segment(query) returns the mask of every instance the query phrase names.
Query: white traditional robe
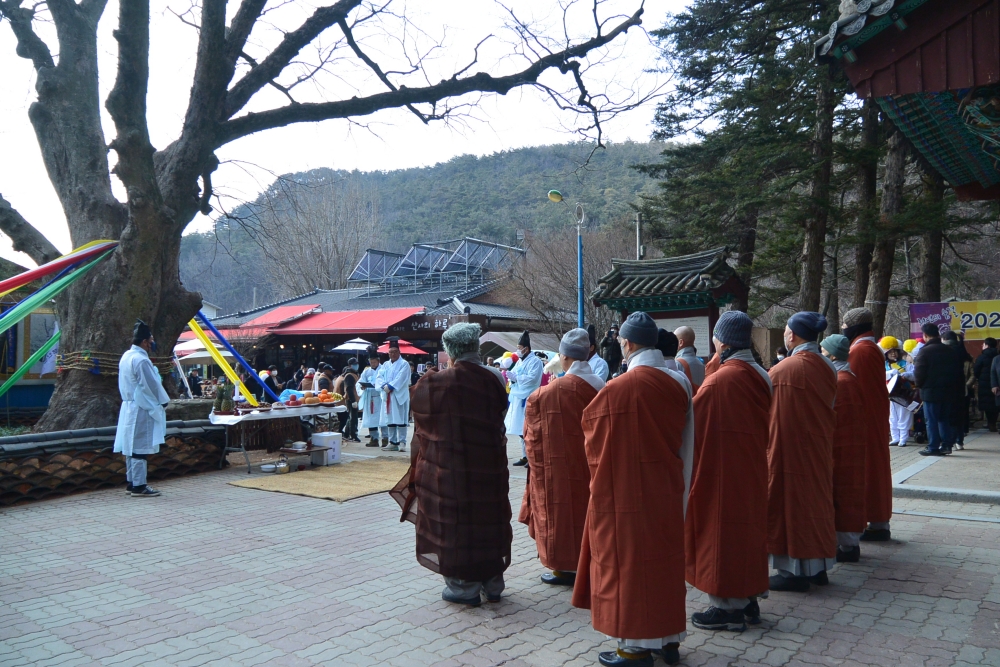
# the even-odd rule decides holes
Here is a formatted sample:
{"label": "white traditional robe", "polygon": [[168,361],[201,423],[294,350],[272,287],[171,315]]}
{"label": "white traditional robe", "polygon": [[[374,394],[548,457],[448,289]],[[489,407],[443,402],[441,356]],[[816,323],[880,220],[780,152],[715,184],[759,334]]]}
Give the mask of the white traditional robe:
{"label": "white traditional robe", "polygon": [[113,451],[128,456],[159,453],[159,446],[165,442],[166,419],[165,406],[170,400],[162,385],[161,377],[145,351],[141,347],[134,345],[123,354],[119,364],[118,384],[122,401]]}
{"label": "white traditional robe", "polygon": [[603,381],[606,382],[609,377],[609,367],[606,361],[598,355],[596,354],[589,359],[589,364],[594,374]]}
{"label": "white traditional robe", "polygon": [[384,429],[390,423],[389,418],[389,413],[386,408],[386,398],[384,390],[387,380],[387,374],[389,370],[389,362],[382,362],[375,374],[375,387],[379,394],[380,402],[378,416],[378,426]]}
{"label": "white traditional robe", "polygon": [[509,401],[510,406],[505,417],[506,435],[522,436],[527,398],[540,387],[545,363],[533,353],[529,353],[524,359],[520,359],[508,373],[508,378],[511,382]]}
{"label": "white traditional robe", "polygon": [[386,395],[387,407],[383,407],[383,412],[387,413],[387,424],[407,426],[409,419],[409,406],[410,400],[409,391],[411,372],[408,362],[401,357],[394,362],[388,361],[384,364],[387,368],[385,374],[384,387],[392,389],[391,393],[384,391]]}
{"label": "white traditional robe", "polygon": [[372,429],[379,427],[383,404],[381,391],[376,382],[377,376],[383,365],[381,363],[378,368],[366,367],[358,381],[375,385],[371,388],[365,388],[361,393],[359,405],[362,411],[360,427]]}

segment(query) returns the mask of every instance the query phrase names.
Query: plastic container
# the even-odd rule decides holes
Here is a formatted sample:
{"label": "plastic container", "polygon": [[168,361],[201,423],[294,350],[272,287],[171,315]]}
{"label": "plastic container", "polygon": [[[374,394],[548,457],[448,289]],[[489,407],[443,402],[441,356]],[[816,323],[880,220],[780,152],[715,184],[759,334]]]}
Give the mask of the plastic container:
{"label": "plastic container", "polygon": [[341,456],[342,434],[335,432],[322,432],[312,434],[312,445],[318,447],[329,447],[332,449],[312,453],[312,463],[315,465],[324,465],[339,464],[341,461]]}

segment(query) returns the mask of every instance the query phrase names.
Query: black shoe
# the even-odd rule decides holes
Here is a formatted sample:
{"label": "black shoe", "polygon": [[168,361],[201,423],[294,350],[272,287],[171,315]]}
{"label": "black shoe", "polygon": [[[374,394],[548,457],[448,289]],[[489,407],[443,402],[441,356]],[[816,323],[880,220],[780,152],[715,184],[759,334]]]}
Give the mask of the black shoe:
{"label": "black shoe", "polygon": [[129,483],[126,487],[125,491],[126,495],[131,495],[134,489],[134,487],[130,484]]}
{"label": "black shoe", "polygon": [[608,651],[599,653],[599,663],[608,667],[652,667],[654,663],[653,658],[649,650],[633,654],[624,653],[620,651]]}
{"label": "black shoe", "polygon": [[694,613],[691,618],[692,624],[696,627],[708,630],[727,630],[739,632],[746,630],[746,624],[743,610],[728,611],[714,607],[710,607],[706,612],[698,613]]}
{"label": "black shoe", "polygon": [[157,497],[161,493],[147,486],[143,486],[141,490],[133,489],[130,496],[134,498],[139,497]]}
{"label": "black shoe", "polygon": [[891,533],[889,529],[873,529],[869,528],[864,531],[860,537],[860,541],[869,541],[876,542],[889,541],[891,538]]}
{"label": "black shoe", "polygon": [[522,458],[517,461],[517,462],[513,463],[514,466],[527,466],[528,462],[527,458]]}
{"label": "black shoe", "polygon": [[671,665],[677,664],[680,660],[679,651],[679,643],[666,644],[660,651],[654,651],[654,653],[658,653],[662,657],[666,664]]}
{"label": "black shoe", "polygon": [[474,607],[478,607],[481,603],[481,599],[479,595],[477,595],[473,598],[462,598],[452,595],[445,590],[442,594],[442,600],[450,602]]}
{"label": "black shoe", "polygon": [[542,574],[540,578],[542,582],[551,585],[568,586],[572,587],[575,582],[575,573],[567,573],[559,571],[552,571],[554,572]]}
{"label": "black shoe", "polygon": [[836,556],[836,561],[839,563],[852,563],[859,562],[860,556],[860,546],[854,546],[849,551],[845,551],[838,548]]}
{"label": "black shoe", "polygon": [[952,454],[953,450],[953,448],[952,447],[948,447],[941,450],[940,451],[942,456],[946,456]]}
{"label": "black shoe", "polygon": [[486,594],[486,598],[487,602],[494,603],[500,602],[502,598],[501,599],[501,595],[492,595]]}
{"label": "black shoe", "polygon": [[809,589],[809,578],[805,577],[786,577],[782,575],[773,575],[769,577],[769,589],[772,591],[797,592],[807,592]]}
{"label": "black shoe", "polygon": [[364,443],[366,447],[379,447],[380,445],[378,439],[372,438],[370,438],[368,442]]}
{"label": "black shoe", "polygon": [[828,573],[824,570],[824,571],[810,577],[809,576],[809,581],[814,584],[820,586],[825,586],[829,584]]}
{"label": "black shoe", "polygon": [[941,450],[934,450],[929,447],[927,447],[917,452],[923,456],[943,456],[946,454]]}
{"label": "black shoe", "polygon": [[743,612],[747,625],[756,625],[761,623],[760,610],[757,600],[753,600],[744,608]]}

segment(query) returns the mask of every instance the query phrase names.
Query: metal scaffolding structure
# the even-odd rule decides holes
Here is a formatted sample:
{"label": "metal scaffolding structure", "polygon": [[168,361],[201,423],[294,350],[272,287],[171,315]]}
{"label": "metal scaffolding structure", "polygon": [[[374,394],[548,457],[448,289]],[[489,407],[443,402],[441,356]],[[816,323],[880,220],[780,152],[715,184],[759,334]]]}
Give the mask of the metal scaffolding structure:
{"label": "metal scaffolding structure", "polygon": [[415,294],[447,290],[462,291],[498,278],[512,270],[517,262],[526,252],[521,248],[469,238],[464,238],[432,243],[414,243],[404,255],[369,248],[348,279],[348,289],[360,288],[365,290],[364,296],[380,296],[396,294]]}

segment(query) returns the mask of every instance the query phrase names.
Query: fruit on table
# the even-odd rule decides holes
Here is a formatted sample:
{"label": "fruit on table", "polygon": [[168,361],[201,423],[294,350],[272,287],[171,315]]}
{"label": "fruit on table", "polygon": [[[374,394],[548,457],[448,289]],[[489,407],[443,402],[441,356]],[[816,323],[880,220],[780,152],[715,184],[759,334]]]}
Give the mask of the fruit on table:
{"label": "fruit on table", "polygon": [[310,391],[306,391],[305,393],[304,391],[304,398],[307,399],[312,398],[314,397],[314,393]]}

